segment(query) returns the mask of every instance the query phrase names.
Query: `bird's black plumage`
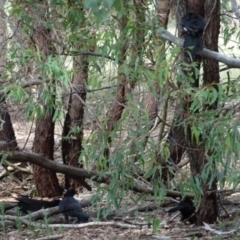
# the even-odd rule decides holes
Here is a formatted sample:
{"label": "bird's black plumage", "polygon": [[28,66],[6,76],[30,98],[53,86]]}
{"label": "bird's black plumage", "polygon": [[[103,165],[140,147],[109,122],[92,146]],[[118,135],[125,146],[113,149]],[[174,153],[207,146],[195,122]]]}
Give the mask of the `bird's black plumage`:
{"label": "bird's black plumage", "polygon": [[60,202],[60,200],[44,201],[46,200],[39,200],[26,197],[19,197],[15,199],[18,201],[17,205],[13,206],[6,207],[5,210],[7,210],[11,209],[15,207],[19,207],[21,212],[25,213],[37,211],[43,208],[45,209],[48,208],[58,206]]}
{"label": "bird's black plumage", "polygon": [[81,222],[88,222],[89,216],[87,213],[82,211],[82,208],[79,202],[74,198],[73,197],[76,193],[75,189],[69,189],[64,195],[63,199],[62,200],[59,205],[59,209],[62,214],[63,212],[66,221],[68,221],[68,217],[70,216],[73,217],[77,217],[78,221]]}
{"label": "bird's black plumage", "polygon": [[191,54],[193,58],[199,51],[202,51],[203,47],[203,43],[202,36],[205,25],[206,24],[204,19],[199,15],[194,13],[188,13],[182,18],[181,22],[183,30],[183,33],[185,33],[185,38],[183,48],[184,46],[185,52],[185,56],[189,56],[189,54]]}
{"label": "bird's black plumage", "polygon": [[196,222],[196,219],[195,214],[194,214],[196,209],[192,200],[188,198],[182,200],[176,207],[172,208],[167,211],[169,213],[173,213],[177,211],[180,211],[181,215],[181,221],[188,221],[192,224]]}

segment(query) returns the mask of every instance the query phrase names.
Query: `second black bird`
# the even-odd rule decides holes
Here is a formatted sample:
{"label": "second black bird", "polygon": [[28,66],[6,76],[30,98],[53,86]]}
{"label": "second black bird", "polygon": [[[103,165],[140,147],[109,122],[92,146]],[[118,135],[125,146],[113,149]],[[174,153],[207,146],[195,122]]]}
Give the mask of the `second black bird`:
{"label": "second black bird", "polygon": [[181,217],[180,221],[188,221],[192,224],[194,224],[196,222],[195,211],[196,209],[192,200],[188,198],[187,198],[179,202],[179,203],[176,207],[172,208],[167,211],[169,213],[173,213],[177,211],[180,211],[181,215]]}
{"label": "second black bird", "polygon": [[34,212],[39,210],[43,208],[45,209],[48,208],[58,206],[60,202],[60,200],[44,201],[46,200],[39,200],[26,197],[19,197],[15,199],[18,201],[17,205],[13,206],[6,207],[5,210],[7,210],[11,209],[15,207],[19,207],[22,212],[27,214],[29,212]]}
{"label": "second black bird", "polygon": [[181,22],[183,30],[183,32],[185,35],[184,45],[183,46],[185,50],[185,56],[189,56],[189,54],[191,54],[193,58],[199,51],[202,51],[203,47],[203,42],[202,38],[203,32],[205,25],[205,20],[200,15],[193,13],[188,13],[182,18]]}
{"label": "second black bird", "polygon": [[88,222],[89,216],[87,213],[82,211],[82,208],[79,202],[74,198],[73,197],[76,193],[75,189],[69,189],[64,195],[64,196],[62,200],[59,205],[59,208],[60,212],[64,214],[65,220],[67,223],[69,219],[69,216],[77,218],[79,222]]}

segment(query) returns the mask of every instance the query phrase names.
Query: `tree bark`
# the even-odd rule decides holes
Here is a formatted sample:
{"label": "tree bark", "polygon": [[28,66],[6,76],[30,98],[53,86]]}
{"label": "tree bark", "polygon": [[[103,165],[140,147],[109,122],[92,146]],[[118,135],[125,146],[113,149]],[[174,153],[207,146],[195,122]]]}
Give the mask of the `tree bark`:
{"label": "tree bark", "polygon": [[[202,195],[199,207],[199,210],[196,215],[197,219],[197,225],[201,225],[203,222],[212,223],[216,221],[218,215],[217,202],[217,178],[214,179],[211,186],[209,186],[210,179],[212,174],[217,170],[215,165],[213,162],[210,174],[209,172],[208,180],[206,181],[201,180]],[[214,51],[218,52],[218,42],[220,26],[220,0],[214,1],[206,1],[204,6],[205,10],[205,18],[207,22],[205,29],[204,41],[206,47]],[[208,162],[205,152],[204,141],[202,137],[202,143],[199,147],[193,140],[190,140],[191,136],[191,132],[189,130],[189,135],[190,147],[188,151],[192,175],[200,177],[205,166]],[[205,58],[203,61],[203,81],[205,86],[215,86],[216,88],[220,78],[219,71],[219,65],[217,61]],[[209,106],[205,106],[205,111],[216,109],[217,105],[217,101]],[[206,155],[210,156],[211,152]]]}
{"label": "tree bark", "polygon": [[[63,129],[62,140],[62,154],[64,163],[70,165],[77,167],[83,168],[83,163],[79,163],[79,157],[81,153],[82,149],[83,129],[84,108],[84,104],[86,99],[86,87],[88,75],[88,62],[86,56],[79,56],[74,59],[74,67],[75,71],[73,76],[72,85],[72,93],[69,100],[68,108],[68,112],[66,116]],[[76,188],[79,187],[79,184],[85,186],[89,191],[92,188],[85,182],[83,177],[80,182],[65,176],[65,186],[67,189],[71,186]]]}
{"label": "tree bark", "polygon": [[[108,146],[105,147],[104,152],[104,156],[108,159],[110,152],[110,147],[112,140],[111,136],[110,138],[110,134],[114,129],[117,122],[121,117],[124,109],[126,98],[126,93],[128,88],[127,85],[126,74],[122,72],[121,71],[121,66],[123,66],[126,59],[126,53],[128,49],[128,46],[126,36],[124,32],[124,30],[126,26],[128,21],[128,17],[126,13],[125,13],[120,20],[120,35],[119,40],[120,48],[119,53],[120,51],[118,67],[118,72],[117,76],[118,80],[118,84],[116,90],[115,99],[112,104],[108,110],[106,115],[107,121],[105,130],[107,137],[107,142]],[[108,166],[108,164],[105,165]]]}
{"label": "tree bark", "polygon": [[[53,160],[54,148],[54,123],[52,120],[53,116],[53,112],[45,112],[44,115],[39,118],[36,123],[35,135],[33,145],[33,152],[36,153],[41,154],[49,159]],[[42,197],[53,197],[58,196],[61,194],[56,175],[53,171],[34,164],[33,167],[33,174],[35,182],[36,187],[38,192],[38,195]]]}
{"label": "tree bark", "polygon": [[[37,119],[36,124],[34,140],[32,149],[34,153],[42,154],[46,157],[53,160],[54,146],[54,128],[55,124],[53,121],[54,109],[45,104],[45,111],[42,116]],[[44,197],[51,197],[60,196],[61,192],[56,174],[48,169],[43,168],[37,165],[33,165],[33,173],[36,186],[39,196]],[[36,25],[31,38],[36,47],[40,52],[43,59],[45,59],[52,53],[53,47],[51,40],[50,30],[46,28],[43,24],[45,20],[45,12],[48,8],[47,4],[42,3],[42,1],[39,1],[38,17],[41,19],[42,23],[38,23],[38,25]],[[35,10],[31,9],[33,14],[37,14]],[[52,96],[52,97],[54,101],[54,96]]]}

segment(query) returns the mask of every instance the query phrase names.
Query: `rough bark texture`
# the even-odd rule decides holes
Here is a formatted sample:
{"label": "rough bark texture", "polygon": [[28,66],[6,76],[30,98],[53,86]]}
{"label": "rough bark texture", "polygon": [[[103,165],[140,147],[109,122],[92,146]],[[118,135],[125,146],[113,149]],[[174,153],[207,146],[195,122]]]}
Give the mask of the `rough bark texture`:
{"label": "rough bark texture", "polygon": [[[33,152],[35,153],[42,154],[49,159],[53,159],[54,147],[54,122],[52,121],[53,113],[45,112],[44,116],[39,118],[36,123],[35,136],[33,144]],[[41,167],[37,165],[33,165],[33,172],[35,183],[39,196],[44,197],[52,197],[59,196],[61,193],[59,187],[57,178],[55,173],[45,168]]]}
{"label": "rough bark texture", "polygon": [[[54,129],[55,123],[51,120],[53,119],[54,109],[50,110],[49,106],[45,106],[45,113],[38,119],[37,119],[36,125],[35,134],[32,151],[36,153],[41,154],[50,159],[53,159],[54,145]],[[37,165],[33,165],[33,173],[36,186],[39,196],[44,197],[50,197],[59,196],[61,193],[58,183],[57,177],[55,173],[47,169],[41,167]],[[47,57],[52,51],[51,37],[50,32],[43,24],[39,23],[39,25],[36,25],[31,38],[36,48],[41,52],[43,59]],[[43,4],[40,5],[41,1],[39,1],[38,17],[44,22],[45,18],[45,11],[47,10],[47,6]],[[35,9],[32,9],[34,14]]]}
{"label": "rough bark texture", "polygon": [[[205,9],[205,19],[207,20],[207,24],[205,30],[204,39],[204,43],[205,47],[216,52],[218,52],[218,40],[220,29],[220,14],[219,16],[220,8],[220,4],[218,0],[216,0],[211,2],[207,1],[206,0]],[[204,86],[208,86],[220,83],[219,82],[220,77],[219,68],[219,62],[211,59],[204,58],[203,63],[203,70],[204,68],[203,76]]]}
{"label": "rough bark texture", "polygon": [[[84,105],[86,98],[86,84],[88,76],[88,62],[85,56],[81,56],[74,59],[74,66],[75,72],[73,76],[72,85],[72,93],[69,100],[68,112],[66,116],[63,131],[62,149],[62,153],[64,164],[72,165],[73,166],[83,168],[83,164],[79,162],[79,158],[82,149],[83,129]],[[76,188],[80,185],[85,186],[89,191],[92,188],[85,182],[83,177],[80,182],[66,176],[65,177],[65,187],[68,188],[71,186]],[[74,128],[79,130],[71,132]]]}
{"label": "rough bark texture", "polygon": [[[197,218],[197,224],[201,225],[203,221],[209,223],[213,223],[216,221],[218,213],[217,204],[217,177],[213,182],[211,188],[208,182],[201,182],[201,187],[203,191],[203,195],[199,206],[199,210],[196,216]],[[218,0],[214,1],[205,1],[205,18],[207,21],[207,25],[205,29],[204,42],[206,47],[209,49],[218,52],[218,41],[220,25],[220,1]],[[202,143],[200,147],[195,143],[191,140],[189,150],[188,150],[191,168],[193,176],[200,176],[204,168],[208,161],[205,154],[204,143]],[[212,86],[217,83],[219,83],[219,65],[217,61],[205,59],[203,61],[203,81],[205,86]],[[206,111],[209,109],[216,109],[217,105],[218,104],[214,103],[210,106],[206,106]],[[214,165],[212,172],[209,173],[209,180],[211,175],[216,169],[216,167],[214,171]],[[191,133],[189,133],[189,140],[191,137]],[[212,155],[209,152],[208,155]]]}

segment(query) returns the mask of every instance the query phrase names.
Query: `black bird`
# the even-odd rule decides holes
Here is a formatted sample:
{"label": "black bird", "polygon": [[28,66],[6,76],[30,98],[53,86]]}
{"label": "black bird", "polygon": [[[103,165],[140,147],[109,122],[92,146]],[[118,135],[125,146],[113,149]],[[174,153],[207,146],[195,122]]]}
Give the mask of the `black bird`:
{"label": "black bird", "polygon": [[188,221],[192,224],[196,223],[195,211],[196,209],[192,200],[188,198],[183,199],[185,200],[180,201],[178,205],[176,207],[172,208],[167,211],[169,213],[173,213],[177,211],[180,211],[181,215],[181,221]]}
{"label": "black bird", "polygon": [[203,50],[203,43],[202,36],[205,25],[206,24],[204,19],[200,15],[193,13],[188,13],[182,18],[181,22],[183,30],[183,33],[185,33],[185,37],[184,44],[183,46],[185,51],[184,54],[189,57],[189,53],[194,57],[198,52]]}
{"label": "black bird", "polygon": [[68,218],[69,216],[73,217],[77,217],[78,221],[81,222],[88,222],[89,216],[87,213],[82,211],[82,208],[79,202],[74,198],[73,197],[76,193],[75,189],[68,189],[59,205],[59,208],[60,212],[64,214],[65,220],[67,223],[69,219]]}
{"label": "black bird", "polygon": [[23,213],[34,212],[39,210],[43,208],[45,209],[48,208],[58,206],[60,202],[60,200],[55,200],[49,201],[33,199],[26,197],[19,197],[15,199],[18,201],[17,205],[13,206],[6,207],[5,210],[7,210],[11,209],[15,207],[19,207],[20,209]]}

